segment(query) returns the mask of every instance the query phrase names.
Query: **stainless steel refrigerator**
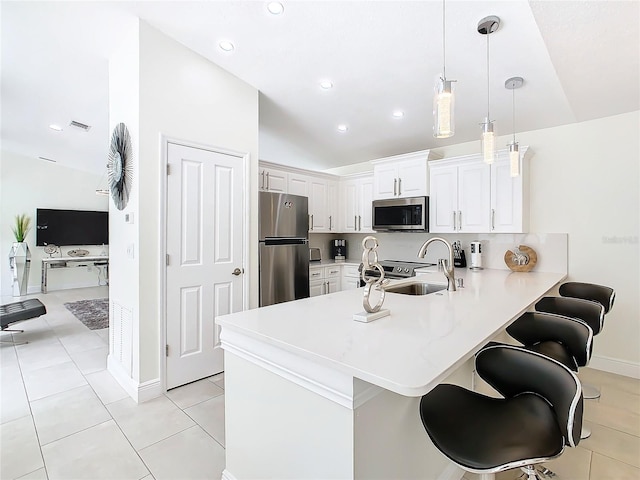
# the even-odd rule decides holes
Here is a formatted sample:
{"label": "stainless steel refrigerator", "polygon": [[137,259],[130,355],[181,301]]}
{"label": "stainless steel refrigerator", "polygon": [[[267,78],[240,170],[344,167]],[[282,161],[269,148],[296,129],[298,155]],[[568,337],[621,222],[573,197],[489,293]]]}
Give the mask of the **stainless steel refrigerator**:
{"label": "stainless steel refrigerator", "polygon": [[302,196],[259,191],[259,306],[265,306],[308,297],[309,293],[308,198]]}

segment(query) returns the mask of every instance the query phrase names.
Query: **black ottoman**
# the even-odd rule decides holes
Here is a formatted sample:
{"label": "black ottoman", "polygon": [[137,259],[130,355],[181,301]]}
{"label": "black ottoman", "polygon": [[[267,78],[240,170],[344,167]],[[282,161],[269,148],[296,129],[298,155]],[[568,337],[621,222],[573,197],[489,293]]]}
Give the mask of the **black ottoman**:
{"label": "black ottoman", "polygon": [[[2,331],[21,333],[24,330],[11,330],[7,328],[10,325],[17,322],[38,317],[47,313],[44,305],[37,299],[30,299],[22,301],[2,305],[0,305],[0,322]],[[13,342],[2,342],[5,343],[15,343]]]}

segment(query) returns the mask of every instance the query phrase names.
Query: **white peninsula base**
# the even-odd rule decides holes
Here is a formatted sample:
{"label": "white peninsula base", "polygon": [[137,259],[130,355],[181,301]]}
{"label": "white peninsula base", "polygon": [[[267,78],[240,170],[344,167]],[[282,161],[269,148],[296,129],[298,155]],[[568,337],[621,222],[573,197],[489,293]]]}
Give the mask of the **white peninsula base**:
{"label": "white peninsula base", "polygon": [[[222,478],[226,480],[259,479],[460,479],[464,472],[452,464],[433,446],[422,425],[419,414],[420,397],[406,397],[353,378],[352,406],[341,404],[309,390],[243,358],[227,351],[225,355],[225,419],[226,467]],[[471,388],[472,378],[472,360],[469,360],[445,381]]]}

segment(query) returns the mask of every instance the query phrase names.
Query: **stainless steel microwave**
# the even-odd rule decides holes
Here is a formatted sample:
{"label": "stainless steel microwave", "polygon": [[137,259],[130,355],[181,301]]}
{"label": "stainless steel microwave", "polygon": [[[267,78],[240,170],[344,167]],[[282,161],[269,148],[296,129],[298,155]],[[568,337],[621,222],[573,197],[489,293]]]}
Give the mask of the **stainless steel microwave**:
{"label": "stainless steel microwave", "polygon": [[402,231],[425,232],[429,232],[429,197],[423,196],[421,197],[398,198],[379,200],[374,200],[372,205],[373,229],[377,231]]}

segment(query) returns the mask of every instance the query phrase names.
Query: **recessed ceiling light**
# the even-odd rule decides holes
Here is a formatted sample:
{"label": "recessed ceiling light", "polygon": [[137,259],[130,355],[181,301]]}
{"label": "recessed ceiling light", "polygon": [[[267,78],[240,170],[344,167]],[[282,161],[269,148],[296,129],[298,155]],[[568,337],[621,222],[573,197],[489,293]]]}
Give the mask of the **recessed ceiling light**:
{"label": "recessed ceiling light", "polygon": [[232,42],[225,40],[218,42],[218,46],[222,51],[226,52],[230,52],[234,50],[235,48],[234,44]]}
{"label": "recessed ceiling light", "polygon": [[404,112],[399,110],[395,111],[394,111],[392,115],[395,118],[403,118],[404,114]]}
{"label": "recessed ceiling light", "polygon": [[49,128],[56,131],[62,131],[63,129],[62,127],[56,124],[51,124],[50,123]]}
{"label": "recessed ceiling light", "polygon": [[272,14],[275,15],[279,15],[283,13],[284,11],[284,7],[282,3],[278,2],[269,2],[267,6],[267,10]]}
{"label": "recessed ceiling light", "polygon": [[323,80],[319,82],[319,86],[324,90],[329,90],[333,87],[333,83],[331,81],[327,80]]}
{"label": "recessed ceiling light", "polygon": [[340,124],[339,126],[338,124],[337,130],[342,133],[346,132],[348,130],[348,126],[344,124]]}

